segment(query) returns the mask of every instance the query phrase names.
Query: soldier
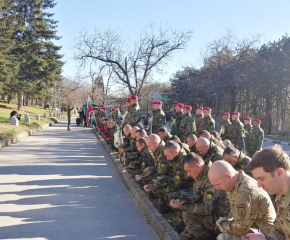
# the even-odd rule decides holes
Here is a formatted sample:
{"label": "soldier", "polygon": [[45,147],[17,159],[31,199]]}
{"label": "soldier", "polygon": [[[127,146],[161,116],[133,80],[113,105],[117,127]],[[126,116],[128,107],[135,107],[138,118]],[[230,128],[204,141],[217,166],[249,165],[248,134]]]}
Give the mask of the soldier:
{"label": "soldier", "polygon": [[131,98],[128,98],[125,100],[126,104],[126,111],[123,117],[124,117],[124,119],[122,125],[122,126],[129,125],[130,123],[130,117],[131,113],[130,112],[132,107],[131,106]]}
{"label": "soldier", "polygon": [[246,148],[248,157],[249,155],[251,158],[256,151],[260,151],[262,148],[263,141],[264,137],[264,131],[260,128],[261,120],[257,119],[254,119],[253,122],[253,126],[252,130],[248,136],[247,139],[247,146]]}
{"label": "soldier", "polygon": [[[152,151],[154,158],[154,165],[156,169],[156,175],[158,176],[165,175],[169,169],[170,167],[165,155],[164,154],[163,148],[165,144],[164,143],[160,138],[159,136],[155,134],[151,134],[146,140],[146,145],[147,143],[148,150]],[[164,199],[160,198],[159,199],[159,212],[164,213],[170,212],[170,208],[167,205]],[[145,191],[149,193],[153,191],[149,189],[148,184],[143,187]]]}
{"label": "soldier", "polygon": [[[70,129],[71,122],[71,118],[73,107],[70,105],[68,105],[67,114],[68,123],[67,128],[68,131],[72,131]],[[15,110],[16,114],[15,112],[13,116],[18,114],[17,113]]]}
{"label": "soldier", "polygon": [[234,147],[240,150],[241,152],[244,148],[244,128],[243,124],[239,119],[240,113],[238,112],[233,112],[232,115],[232,124],[229,129],[228,139],[230,140]]}
{"label": "soldier", "polygon": [[197,148],[196,150],[196,145],[197,139],[196,135],[193,134],[189,134],[187,137],[186,141],[188,146],[189,146],[190,150],[190,152],[197,153],[198,153]]}
{"label": "soldier", "polygon": [[252,233],[248,233],[247,236],[250,240],[279,240],[290,239],[290,226],[289,222],[290,210],[290,170],[289,157],[287,153],[283,151],[280,146],[275,145],[264,149],[257,154],[248,165],[248,169],[252,172],[254,176],[257,180],[258,187],[265,189],[268,193],[272,195],[276,195],[277,217],[273,227],[268,237],[266,237],[261,234]]}
{"label": "soldier", "polygon": [[182,149],[187,153],[191,152],[190,151],[190,149],[188,145],[184,143],[181,142],[179,138],[175,135],[174,135],[170,138],[168,139],[171,141],[173,141],[179,144]]}
{"label": "soldier", "polygon": [[218,236],[217,240],[238,239],[234,237],[244,237],[241,239],[248,239],[244,236],[249,232],[252,227],[258,226],[264,235],[267,237],[273,225],[276,215],[274,207],[268,194],[262,189],[257,186],[257,182],[252,178],[245,174],[242,170],[236,171],[230,164],[223,160],[214,162],[210,169],[208,175],[210,182],[219,190],[223,190],[227,192],[230,201],[231,211],[228,217],[220,217],[216,223],[219,229],[222,233]]}
{"label": "soldier", "polygon": [[188,135],[193,133],[193,116],[192,118],[190,111],[191,113],[192,108],[191,106],[185,105],[183,111],[182,120],[180,121],[179,128],[179,132],[178,136],[181,141],[184,142],[186,141],[186,138]]}
{"label": "soldier", "polygon": [[199,106],[196,108],[196,112],[195,112],[196,114],[194,120],[195,125],[195,129],[194,133],[198,134],[202,129],[203,131],[203,116],[204,118],[203,113],[203,107]]}
{"label": "soldier", "polygon": [[130,101],[131,109],[130,114],[130,118],[129,125],[133,127],[136,126],[138,126],[140,121],[141,121],[142,115],[141,117],[141,112],[138,102],[138,97],[136,96],[132,96]]}
{"label": "soldier", "polygon": [[114,147],[114,135],[117,131],[117,127],[114,121],[109,121],[109,124],[108,125],[110,129],[108,134],[108,138],[107,138],[109,146],[113,149]]}
{"label": "soldier", "polygon": [[223,149],[219,147],[205,138],[200,138],[197,140],[196,147],[199,153],[203,159],[206,164],[210,162],[215,162],[215,161],[223,159],[222,157],[223,153]]}
{"label": "soldier", "polygon": [[223,141],[224,146],[227,147],[231,147],[232,145],[230,140],[226,139]]}
{"label": "soldier", "polygon": [[244,129],[246,132],[246,133],[250,134],[251,131],[253,127],[251,123],[251,118],[249,117],[245,117],[244,120]]}
{"label": "soldier", "polygon": [[118,124],[120,119],[120,111],[118,106],[115,106],[114,109],[115,109],[112,116],[113,118],[113,122],[114,120],[116,124]]}
{"label": "soldier", "polygon": [[215,223],[219,216],[228,214],[230,210],[226,192],[217,190],[215,188],[210,182],[208,178],[208,171],[211,164],[206,164],[198,154],[190,153],[183,158],[183,166],[189,177],[195,179],[193,186],[193,191],[200,194],[200,198],[197,198],[194,203],[184,203],[180,204],[176,203],[176,200],[171,200],[170,205],[174,208],[182,210],[182,215],[186,226],[185,230],[181,233],[180,238],[182,240],[212,240],[216,239],[217,233],[215,229]]}
{"label": "soldier", "polygon": [[228,139],[229,131],[231,125],[230,118],[230,114],[227,112],[226,112],[222,114],[222,118],[221,135],[221,139],[224,140]]}
{"label": "soldier", "polygon": [[175,107],[176,115],[176,120],[177,130],[179,127],[179,125],[182,119],[184,105],[180,103],[177,103]]}
{"label": "soldier", "polygon": [[204,130],[202,130],[199,134],[199,136],[207,139],[211,142],[212,142],[216,145],[223,149],[225,149],[225,147],[223,143],[212,136],[208,131]]}
{"label": "soldier", "polygon": [[215,130],[215,120],[212,118],[211,113],[211,109],[212,108],[207,107],[203,108],[203,112],[204,116],[202,126],[202,130],[205,130],[211,133]]}
{"label": "soldier", "polygon": [[247,167],[250,162],[251,162],[251,158],[245,155],[237,149],[233,147],[228,147],[224,150],[223,155],[223,159],[234,167],[235,170],[242,170],[248,175],[252,177],[253,177],[251,172],[247,170]]}
{"label": "soldier", "polygon": [[125,155],[126,156],[122,158],[122,162],[123,161],[129,164],[129,163],[138,159],[140,155],[138,151],[137,152],[136,139],[136,130],[137,132],[140,128],[136,126],[132,128],[131,131],[130,146],[125,149],[124,148]]}
{"label": "soldier", "polygon": [[158,129],[158,135],[165,143],[169,141],[169,140],[172,136],[165,127],[162,127]]}
{"label": "soldier", "polygon": [[136,140],[140,139],[141,138],[147,138],[148,137],[147,133],[144,129],[140,129],[136,131],[135,136]]}
{"label": "soldier", "polygon": [[165,125],[166,119],[165,114],[162,109],[162,104],[164,104],[160,101],[155,101],[154,103],[153,101],[154,109],[152,112],[153,116],[152,123],[152,133],[158,134],[157,133],[159,128]]}
{"label": "soldier", "polygon": [[128,148],[130,146],[131,136],[131,131],[132,127],[129,125],[125,125],[123,128],[124,136],[125,134],[125,140],[124,138],[123,143],[124,144],[120,145],[119,149],[122,150],[120,149]]}

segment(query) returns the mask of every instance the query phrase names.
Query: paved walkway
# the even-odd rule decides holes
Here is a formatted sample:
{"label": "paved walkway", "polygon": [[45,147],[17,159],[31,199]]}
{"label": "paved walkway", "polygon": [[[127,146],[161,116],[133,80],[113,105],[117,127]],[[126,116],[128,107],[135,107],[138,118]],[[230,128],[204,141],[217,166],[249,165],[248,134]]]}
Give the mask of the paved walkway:
{"label": "paved walkway", "polygon": [[67,131],[65,122],[61,122],[20,142],[0,150],[0,239],[66,240],[120,239],[154,240],[158,238],[147,223],[145,218],[119,176],[106,152],[98,142],[91,129],[73,126],[71,132]]}

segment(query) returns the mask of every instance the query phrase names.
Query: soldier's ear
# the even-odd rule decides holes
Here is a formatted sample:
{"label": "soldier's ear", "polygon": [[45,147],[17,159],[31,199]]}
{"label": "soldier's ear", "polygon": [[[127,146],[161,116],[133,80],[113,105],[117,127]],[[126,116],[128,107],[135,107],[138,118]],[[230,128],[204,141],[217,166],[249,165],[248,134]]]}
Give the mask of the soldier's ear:
{"label": "soldier's ear", "polygon": [[176,150],[174,150],[175,155],[178,155],[180,153]]}
{"label": "soldier's ear", "polygon": [[201,167],[201,165],[200,164],[196,164],[196,168],[200,169]]}
{"label": "soldier's ear", "polygon": [[280,168],[279,167],[276,171],[278,175],[279,178],[282,178],[284,175],[284,169]]}
{"label": "soldier's ear", "polygon": [[154,144],[157,145],[158,145],[158,141],[154,141]]}
{"label": "soldier's ear", "polygon": [[232,176],[228,173],[226,173],[226,178],[228,179],[232,179]]}

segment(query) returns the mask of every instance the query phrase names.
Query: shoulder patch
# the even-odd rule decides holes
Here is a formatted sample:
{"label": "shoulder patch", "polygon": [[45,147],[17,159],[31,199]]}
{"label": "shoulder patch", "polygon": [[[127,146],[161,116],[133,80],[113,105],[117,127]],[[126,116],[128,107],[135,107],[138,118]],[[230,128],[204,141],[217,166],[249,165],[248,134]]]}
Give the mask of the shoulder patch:
{"label": "shoulder patch", "polygon": [[212,200],[212,196],[213,197],[211,193],[208,193],[206,197],[208,200]]}
{"label": "shoulder patch", "polygon": [[163,164],[161,164],[160,167],[163,168],[166,166]]}
{"label": "shoulder patch", "polygon": [[181,178],[178,176],[175,177],[177,181],[178,180]]}

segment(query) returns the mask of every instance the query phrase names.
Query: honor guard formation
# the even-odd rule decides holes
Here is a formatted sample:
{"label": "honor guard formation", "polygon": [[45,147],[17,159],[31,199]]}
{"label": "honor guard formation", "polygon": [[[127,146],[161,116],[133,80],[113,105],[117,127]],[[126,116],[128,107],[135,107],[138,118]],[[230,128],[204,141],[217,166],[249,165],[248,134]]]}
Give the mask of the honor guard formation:
{"label": "honor guard formation", "polygon": [[239,112],[222,113],[222,123],[219,134],[216,130],[215,120],[211,117],[211,108],[198,106],[195,110],[195,116],[192,115],[192,107],[178,102],[175,107],[175,115],[172,128],[177,130],[173,136],[170,132],[170,128],[166,124],[166,116],[162,109],[163,102],[159,101],[152,102],[152,115],[149,123],[147,117],[143,116],[139,106],[137,95],[125,100],[127,109],[124,115],[120,117],[119,107],[115,107],[108,115],[105,107],[101,104],[94,112],[98,132],[102,135],[113,150],[118,150],[126,172],[130,173],[145,191],[150,199],[158,199],[158,211],[163,214],[170,213],[174,215],[173,227],[179,233],[182,240],[211,240],[266,239],[271,240],[290,239],[290,168],[288,155],[277,145],[262,150],[264,133],[260,126],[262,120],[245,117],[242,124]]}

